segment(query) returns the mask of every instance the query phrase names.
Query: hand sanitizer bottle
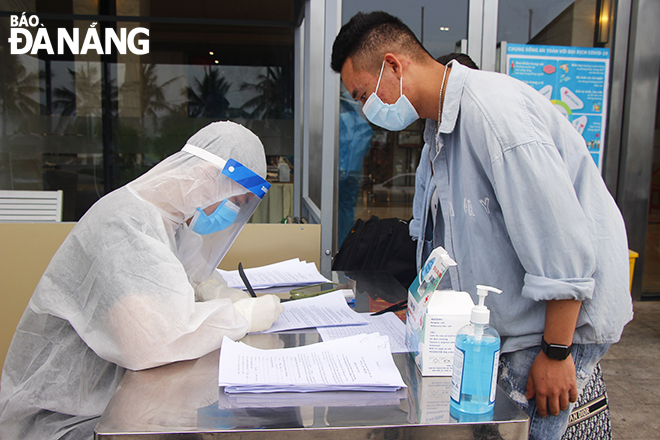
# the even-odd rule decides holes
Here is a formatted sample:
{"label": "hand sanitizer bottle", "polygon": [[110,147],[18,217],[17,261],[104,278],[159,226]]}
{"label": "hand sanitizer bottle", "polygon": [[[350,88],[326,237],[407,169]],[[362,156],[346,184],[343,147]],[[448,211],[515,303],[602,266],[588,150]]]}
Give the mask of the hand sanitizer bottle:
{"label": "hand sanitizer bottle", "polygon": [[451,392],[450,412],[460,421],[459,415],[472,414],[492,414],[496,392],[500,347],[500,337],[496,330],[489,326],[490,311],[486,308],[484,301],[489,292],[501,293],[500,290],[487,286],[477,285],[477,293],[479,300],[478,305],[474,307],[471,313],[471,322],[460,329],[456,337]]}

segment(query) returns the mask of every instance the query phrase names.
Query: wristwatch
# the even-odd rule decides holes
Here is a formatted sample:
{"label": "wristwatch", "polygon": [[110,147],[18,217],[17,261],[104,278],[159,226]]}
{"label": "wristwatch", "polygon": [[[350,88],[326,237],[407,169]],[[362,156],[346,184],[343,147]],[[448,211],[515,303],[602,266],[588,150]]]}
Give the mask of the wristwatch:
{"label": "wristwatch", "polygon": [[550,344],[546,342],[544,338],[542,338],[541,345],[541,350],[545,353],[548,358],[558,360],[564,360],[568,357],[571,352],[572,345],[567,346],[560,344]]}

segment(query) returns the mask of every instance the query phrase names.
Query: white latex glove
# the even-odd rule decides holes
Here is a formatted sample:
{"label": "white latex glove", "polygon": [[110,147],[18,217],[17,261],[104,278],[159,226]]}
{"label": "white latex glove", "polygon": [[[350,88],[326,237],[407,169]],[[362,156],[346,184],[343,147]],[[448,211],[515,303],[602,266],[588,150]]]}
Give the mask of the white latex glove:
{"label": "white latex glove", "polygon": [[195,291],[195,295],[196,301],[206,301],[214,299],[223,298],[231,299],[232,303],[242,299],[249,298],[249,294],[243,290],[227,287],[226,283],[220,282],[214,279],[209,279],[199,284]]}
{"label": "white latex glove", "polygon": [[234,303],[234,306],[241,315],[243,315],[248,322],[249,328],[248,333],[263,331],[269,329],[274,322],[278,319],[280,315],[285,309],[280,303],[280,297],[269,294],[254,298],[248,298],[239,300]]}

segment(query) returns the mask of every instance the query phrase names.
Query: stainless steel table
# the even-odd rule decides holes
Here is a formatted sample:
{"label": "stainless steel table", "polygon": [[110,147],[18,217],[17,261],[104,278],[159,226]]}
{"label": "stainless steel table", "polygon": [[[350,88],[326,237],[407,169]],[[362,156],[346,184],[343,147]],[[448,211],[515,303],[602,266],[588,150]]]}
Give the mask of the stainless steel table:
{"label": "stainless steel table", "polygon": [[[248,394],[228,395],[217,385],[219,350],[196,360],[186,361],[138,372],[128,371],[96,427],[95,439],[171,439],[188,440],[217,439],[266,440],[331,439],[336,440],[435,439],[527,439],[529,419],[501,390],[497,395],[494,413],[491,420],[457,421],[449,415],[450,377],[422,377],[409,354],[395,354],[394,358],[408,388],[395,393],[347,392]],[[377,310],[405,295],[405,291],[388,273],[347,274],[356,281],[356,310]],[[262,348],[278,348],[304,345],[321,341],[318,332],[312,330],[245,336],[244,342]]]}

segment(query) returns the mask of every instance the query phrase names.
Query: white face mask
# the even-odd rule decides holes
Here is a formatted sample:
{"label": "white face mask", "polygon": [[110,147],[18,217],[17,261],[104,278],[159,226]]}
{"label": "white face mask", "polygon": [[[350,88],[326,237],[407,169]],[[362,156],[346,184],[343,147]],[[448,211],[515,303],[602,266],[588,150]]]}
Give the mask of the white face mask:
{"label": "white face mask", "polygon": [[377,95],[378,89],[382,75],[385,61],[383,61],[375,92],[374,91],[363,106],[363,111],[367,119],[374,124],[391,131],[401,131],[419,118],[418,113],[408,99],[402,92],[402,75],[400,79],[400,97],[395,104],[385,104]]}

